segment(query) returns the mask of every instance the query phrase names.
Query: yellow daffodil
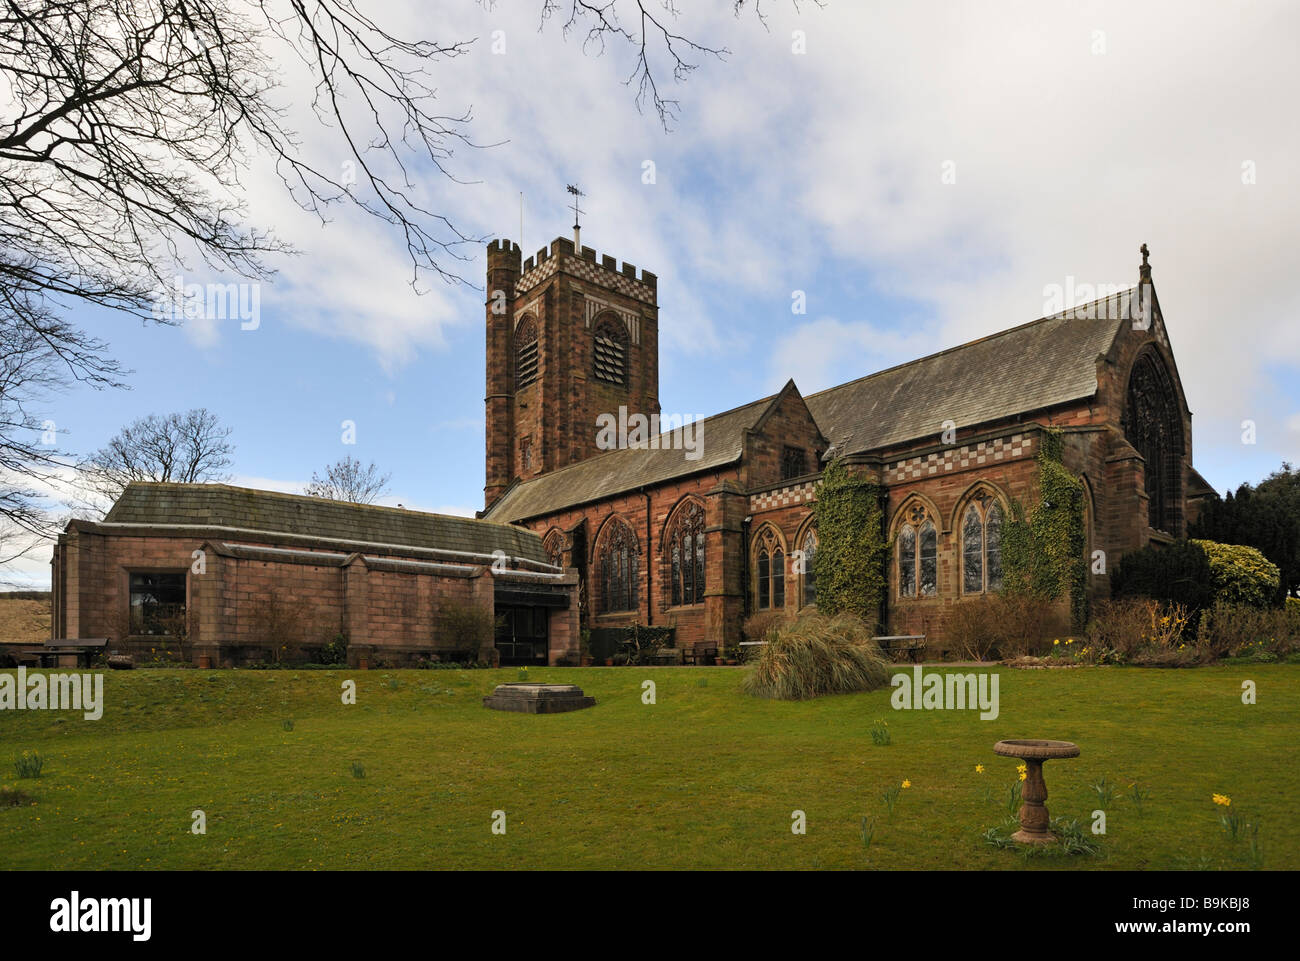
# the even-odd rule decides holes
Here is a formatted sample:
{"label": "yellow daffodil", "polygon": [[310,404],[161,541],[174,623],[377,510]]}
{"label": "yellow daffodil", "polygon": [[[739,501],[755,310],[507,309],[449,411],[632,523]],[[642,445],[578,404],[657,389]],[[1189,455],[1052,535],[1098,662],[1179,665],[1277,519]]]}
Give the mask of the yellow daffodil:
{"label": "yellow daffodil", "polygon": [[905,789],[910,788],[911,784],[910,780],[904,779],[901,784],[901,787]]}
{"label": "yellow daffodil", "polygon": [[1027,778],[1027,774],[1024,770],[1019,773],[1019,780],[1024,782]]}
{"label": "yellow daffodil", "polygon": [[984,773],[984,766],[981,764],[976,764],[975,769],[976,773]]}

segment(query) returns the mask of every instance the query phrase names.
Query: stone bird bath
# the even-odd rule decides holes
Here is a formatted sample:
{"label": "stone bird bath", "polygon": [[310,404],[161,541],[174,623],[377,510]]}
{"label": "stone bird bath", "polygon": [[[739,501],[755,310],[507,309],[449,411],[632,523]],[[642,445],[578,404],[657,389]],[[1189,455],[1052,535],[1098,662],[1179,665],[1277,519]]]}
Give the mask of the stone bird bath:
{"label": "stone bird bath", "polygon": [[1022,806],[1019,813],[1020,830],[1011,836],[1017,842],[1032,844],[1053,843],[1057,838],[1049,829],[1049,815],[1045,802],[1048,796],[1042,771],[1042,764],[1049,759],[1077,757],[1080,753],[1078,746],[1071,742],[1052,740],[1003,740],[994,745],[994,754],[1022,759],[1027,767],[1022,790]]}

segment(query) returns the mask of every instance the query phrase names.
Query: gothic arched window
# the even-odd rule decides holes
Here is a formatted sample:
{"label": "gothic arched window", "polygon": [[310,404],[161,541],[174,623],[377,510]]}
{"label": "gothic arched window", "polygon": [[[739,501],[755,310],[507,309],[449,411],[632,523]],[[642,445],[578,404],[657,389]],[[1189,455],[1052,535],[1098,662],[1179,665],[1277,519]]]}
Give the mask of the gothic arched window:
{"label": "gothic arched window", "polygon": [[676,513],[672,522],[668,538],[670,569],[670,597],[672,606],[699,604],[703,602],[706,582],[705,567],[705,513],[703,505],[693,500],[683,505]]}
{"label": "gothic arched window", "polygon": [[627,376],[626,365],[627,343],[627,331],[623,323],[616,318],[607,315],[598,322],[595,329],[593,341],[593,373],[596,378],[605,382],[622,386],[626,384]]}
{"label": "gothic arched window", "polygon": [[785,604],[785,557],[780,540],[773,528],[766,526],[758,536],[756,555],[756,581],[757,609],[762,610],[783,608]]}
{"label": "gothic arched window", "polygon": [[1182,471],[1183,439],[1182,420],[1176,392],[1168,372],[1158,354],[1149,350],[1134,363],[1128,384],[1123,427],[1126,438],[1145,460],[1145,487],[1148,500],[1149,527],[1176,535],[1182,532]]}
{"label": "gothic arched window", "polygon": [[563,567],[563,538],[559,530],[552,530],[543,541],[543,551],[549,563],[557,567]]}
{"label": "gothic arched window", "polygon": [[918,504],[910,509],[907,522],[900,527],[896,536],[899,593],[901,597],[932,597],[937,595],[937,529],[928,516],[926,509]]}
{"label": "gothic arched window", "polygon": [[1002,586],[1001,541],[1003,514],[1000,504],[988,493],[980,491],[964,511],[961,527],[962,549],[962,591],[968,594],[998,592]]}
{"label": "gothic arched window", "polygon": [[627,524],[616,518],[609,522],[600,543],[597,562],[600,580],[600,612],[632,611],[638,608],[637,565],[638,549],[635,534]]}
{"label": "gothic arched window", "polygon": [[805,532],[799,548],[801,552],[800,558],[802,570],[803,605],[808,606],[816,603],[816,592],[815,559],[818,545],[818,541],[815,527],[809,527]]}
{"label": "gothic arched window", "polygon": [[527,386],[536,380],[538,373],[538,336],[536,322],[530,317],[525,317],[516,330],[515,335],[515,354],[516,358],[515,371],[516,387],[521,388]]}

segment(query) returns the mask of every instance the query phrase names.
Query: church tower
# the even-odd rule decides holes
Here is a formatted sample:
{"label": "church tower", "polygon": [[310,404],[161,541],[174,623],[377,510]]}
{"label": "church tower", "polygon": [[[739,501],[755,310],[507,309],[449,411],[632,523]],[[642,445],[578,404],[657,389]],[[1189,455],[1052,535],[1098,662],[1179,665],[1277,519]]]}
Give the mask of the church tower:
{"label": "church tower", "polygon": [[493,241],[487,246],[486,359],[486,510],[515,479],[527,480],[603,452],[597,446],[597,418],[601,413],[659,415],[658,384],[657,276],[610,257],[562,237],[521,263],[520,246],[507,240]]}

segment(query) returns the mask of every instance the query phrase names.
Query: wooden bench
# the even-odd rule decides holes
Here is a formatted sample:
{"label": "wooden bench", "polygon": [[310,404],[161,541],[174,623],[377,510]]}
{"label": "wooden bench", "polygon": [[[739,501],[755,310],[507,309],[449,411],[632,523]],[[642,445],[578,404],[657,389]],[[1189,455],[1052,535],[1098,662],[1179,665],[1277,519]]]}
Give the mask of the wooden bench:
{"label": "wooden bench", "polygon": [[894,635],[873,637],[873,640],[880,644],[882,651],[891,658],[900,653],[904,653],[913,661],[919,663],[921,655],[926,646],[926,635]]}
{"label": "wooden bench", "polygon": [[708,663],[717,659],[718,649],[717,644],[696,644],[695,646],[682,649],[682,663],[697,665]]}

